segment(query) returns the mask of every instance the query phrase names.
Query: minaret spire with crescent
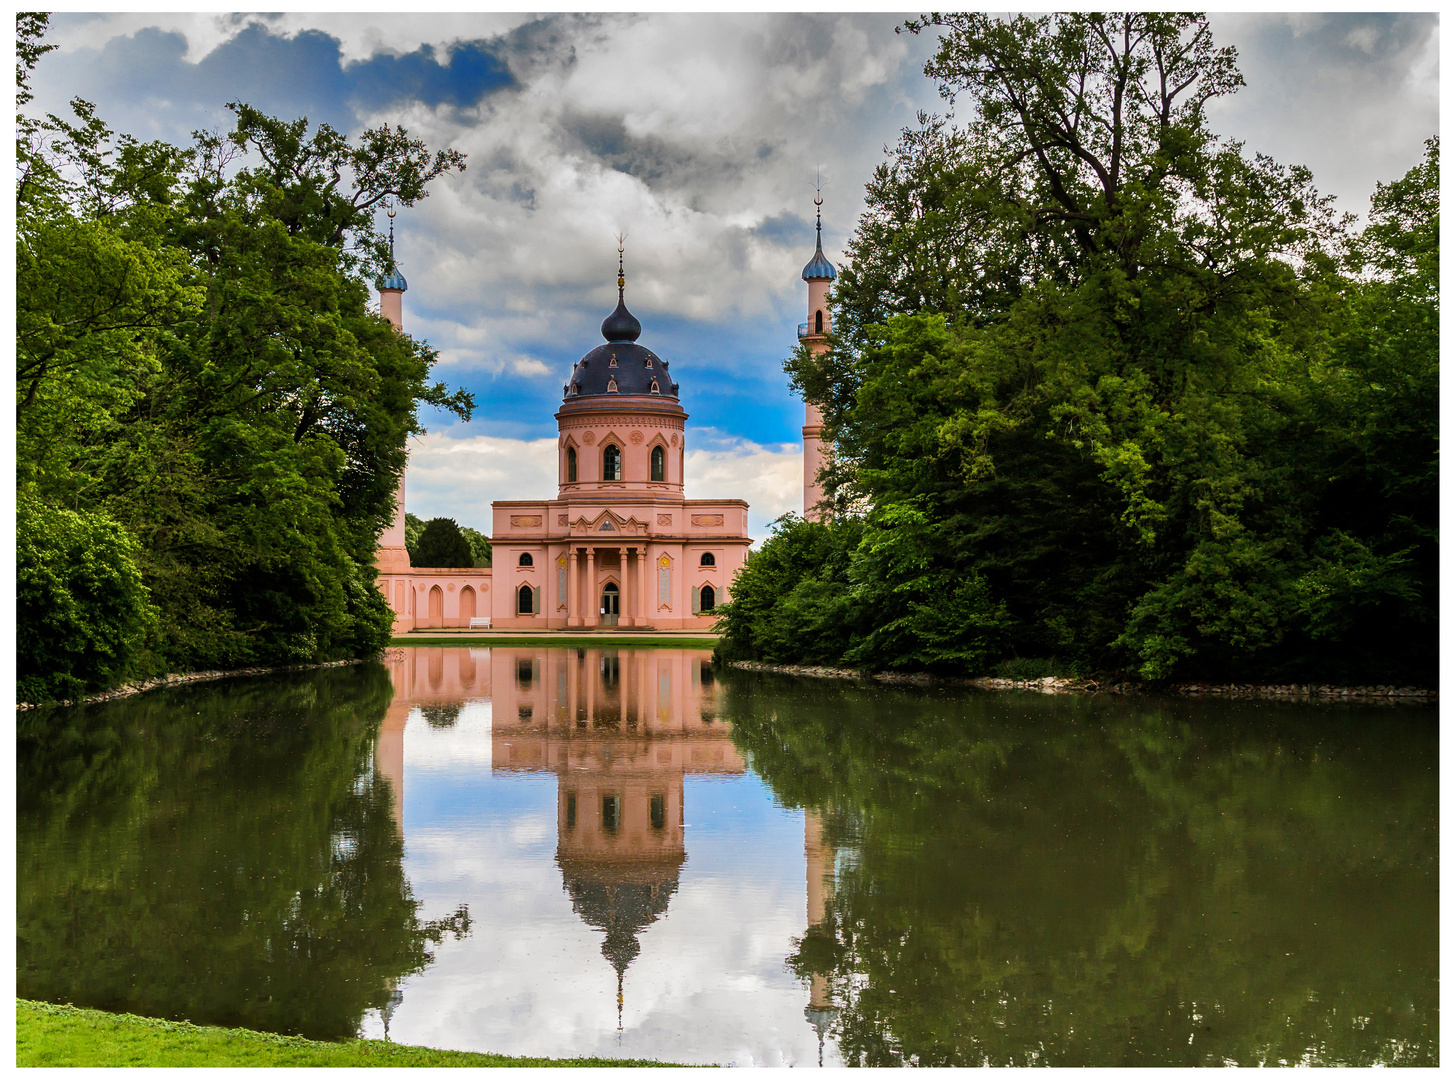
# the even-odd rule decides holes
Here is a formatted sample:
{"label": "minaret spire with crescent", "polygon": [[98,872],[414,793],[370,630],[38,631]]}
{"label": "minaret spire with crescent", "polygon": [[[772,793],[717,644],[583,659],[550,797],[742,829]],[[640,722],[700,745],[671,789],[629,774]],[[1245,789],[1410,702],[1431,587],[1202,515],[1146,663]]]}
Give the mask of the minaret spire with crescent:
{"label": "minaret spire with crescent", "polygon": [[[822,248],[822,189],[816,172],[816,246],[813,258],[804,268],[801,278],[808,284],[808,321],[799,328],[799,338],[813,354],[823,353],[829,349],[830,316],[826,292],[836,276],[836,270],[824,255]],[[825,462],[827,453],[822,440],[823,421],[818,406],[805,401],[805,424],[802,429],[803,443],[803,515],[806,520],[819,520],[822,516],[819,505],[823,495],[817,477]]]}

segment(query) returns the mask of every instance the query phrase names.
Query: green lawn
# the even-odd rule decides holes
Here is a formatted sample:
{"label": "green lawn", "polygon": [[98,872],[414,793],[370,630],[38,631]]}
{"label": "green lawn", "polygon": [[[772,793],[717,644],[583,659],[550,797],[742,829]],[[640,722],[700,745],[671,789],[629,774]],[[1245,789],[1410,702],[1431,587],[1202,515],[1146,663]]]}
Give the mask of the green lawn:
{"label": "green lawn", "polygon": [[16,1019],[16,1065],[21,1066],[271,1067],[283,1066],[352,1067],[416,1067],[658,1066],[665,1063],[591,1058],[571,1059],[528,1058],[432,1049],[368,1040],[324,1042],[242,1029],[225,1029],[18,999]]}

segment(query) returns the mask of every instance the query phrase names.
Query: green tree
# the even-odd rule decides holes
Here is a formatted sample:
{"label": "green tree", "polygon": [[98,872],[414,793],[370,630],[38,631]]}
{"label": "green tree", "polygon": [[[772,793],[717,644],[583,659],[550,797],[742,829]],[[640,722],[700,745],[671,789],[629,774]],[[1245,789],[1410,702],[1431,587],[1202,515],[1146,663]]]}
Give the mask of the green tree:
{"label": "green tree", "polygon": [[[928,72],[971,119],[960,125],[924,116],[870,183],[868,205],[834,294],[836,335],[827,354],[800,349],[785,365],[798,391],[821,407],[836,454],[823,484],[840,517],[868,514],[854,585],[860,634],[854,656],[881,666],[987,666],[1000,657],[1045,657],[1082,669],[1131,669],[1145,676],[1432,679],[1433,489],[1434,413],[1397,408],[1434,385],[1435,291],[1417,268],[1435,266],[1434,165],[1379,195],[1370,237],[1352,241],[1305,168],[1281,166],[1211,132],[1206,106],[1241,85],[1233,49],[1215,47],[1207,20],[1195,15],[1077,13],[1001,20],[978,14],[930,16],[907,26],[943,32]],[[1376,613],[1386,641],[1359,631],[1360,613]],[[1354,489],[1407,497],[1348,500]],[[1373,270],[1353,277],[1351,252]]]}
{"label": "green tree", "polygon": [[461,526],[459,531],[470,543],[474,557],[474,567],[490,567],[492,563],[491,545],[488,538],[483,534],[472,528]]}
{"label": "green tree", "polygon": [[414,555],[419,536],[424,527],[424,522],[413,514],[406,513],[405,531],[406,535],[406,548],[410,552],[412,564],[414,561]]}
{"label": "green tree", "polygon": [[[373,550],[390,518],[408,436],[420,432],[417,409],[422,402],[468,417],[473,400],[428,378],[436,354],[370,311],[371,277],[390,269],[388,246],[372,225],[375,210],[387,200],[408,206],[426,195],[429,182],[464,166],[458,152],[430,151],[399,128],[378,128],[350,140],[325,125],[270,119],[244,103],[231,103],[236,125],[226,136],[201,133],[187,150],[113,135],[88,103],[76,101],[73,121],[54,117],[20,123],[17,252],[17,474],[21,488],[47,504],[108,515],[138,541],[135,560],[158,614],[157,663],[172,668],[318,660],[374,652],[389,639],[390,613],[374,585]],[[21,104],[26,76],[42,52],[43,17],[17,22]]]}
{"label": "green tree", "polygon": [[417,542],[415,552],[411,554],[412,565],[450,568],[471,567],[475,566],[475,552],[470,542],[462,533],[456,522],[450,518],[439,517],[426,522]]}

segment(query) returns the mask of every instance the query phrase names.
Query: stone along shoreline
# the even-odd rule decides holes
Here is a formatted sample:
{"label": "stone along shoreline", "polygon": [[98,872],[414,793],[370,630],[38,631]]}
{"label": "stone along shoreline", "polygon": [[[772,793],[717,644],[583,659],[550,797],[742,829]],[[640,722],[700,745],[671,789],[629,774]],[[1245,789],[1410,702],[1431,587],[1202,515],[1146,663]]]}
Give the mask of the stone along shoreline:
{"label": "stone along shoreline", "polygon": [[1432,704],[1438,700],[1438,691],[1418,687],[1376,686],[1338,686],[1326,684],[1236,684],[1180,683],[1157,687],[1130,681],[1102,684],[1097,681],[1049,676],[1036,679],[1020,679],[993,677],[954,677],[886,672],[874,672],[819,666],[778,665],[751,661],[731,661],[729,666],[744,670],[769,672],[816,678],[844,679],[892,684],[931,686],[956,686],[990,690],[1026,690],[1052,694],[1081,693],[1116,693],[1120,694],[1165,692],[1194,697],[1213,696],[1235,699],[1305,700],[1318,702],[1357,701],[1371,703],[1391,703]]}

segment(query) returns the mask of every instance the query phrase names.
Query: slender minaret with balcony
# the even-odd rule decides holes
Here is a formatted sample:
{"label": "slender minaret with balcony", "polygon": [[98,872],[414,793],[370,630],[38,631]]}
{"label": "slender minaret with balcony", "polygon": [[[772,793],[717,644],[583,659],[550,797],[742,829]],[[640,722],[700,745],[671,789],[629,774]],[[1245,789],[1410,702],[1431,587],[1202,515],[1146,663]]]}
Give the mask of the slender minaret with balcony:
{"label": "slender minaret with balcony", "polygon": [[[394,520],[381,537],[375,563],[382,572],[391,573],[407,572],[411,566],[406,541],[405,477],[402,471],[397,492],[397,506]],[[402,331],[402,298],[408,284],[394,261],[394,241],[393,220],[397,211],[391,205],[388,211],[390,225],[391,273],[379,283],[380,312],[389,321],[396,331]]]}
{"label": "slender minaret with balcony", "polygon": [[[798,336],[812,353],[821,353],[829,349],[827,336],[830,332],[827,292],[836,275],[835,267],[825,257],[822,250],[822,223],[819,210],[823,199],[816,194],[816,248],[813,258],[804,268],[802,278],[808,285],[808,322],[800,326]],[[806,401],[805,424],[802,429],[803,445],[803,515],[806,520],[820,520],[822,514],[819,505],[823,495],[818,482],[818,474],[824,462],[826,453],[822,440],[822,417],[817,405]]]}

